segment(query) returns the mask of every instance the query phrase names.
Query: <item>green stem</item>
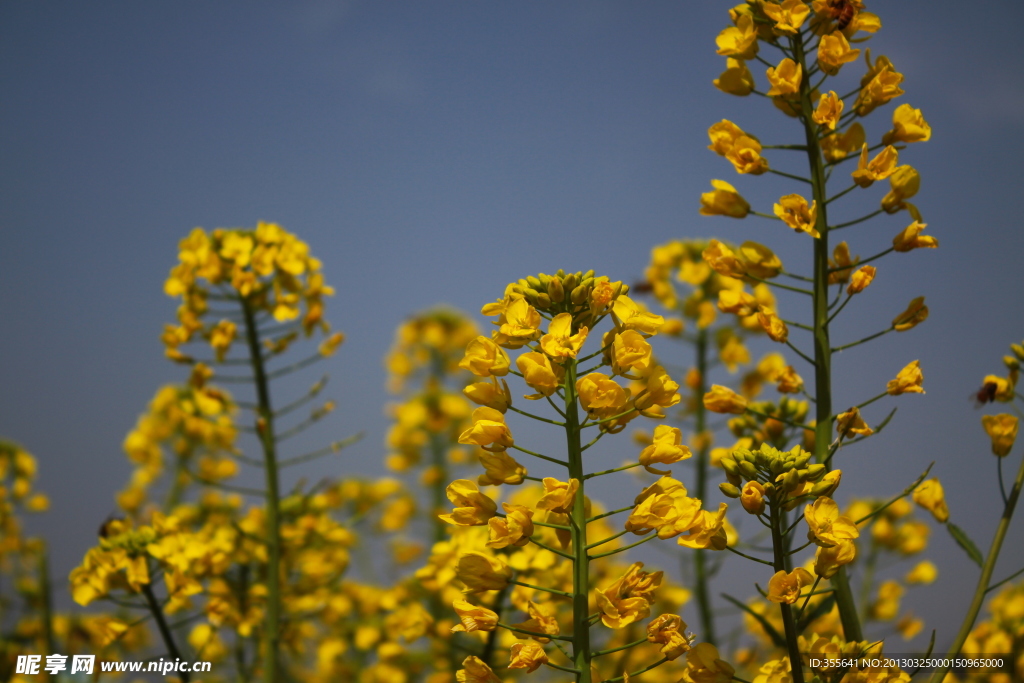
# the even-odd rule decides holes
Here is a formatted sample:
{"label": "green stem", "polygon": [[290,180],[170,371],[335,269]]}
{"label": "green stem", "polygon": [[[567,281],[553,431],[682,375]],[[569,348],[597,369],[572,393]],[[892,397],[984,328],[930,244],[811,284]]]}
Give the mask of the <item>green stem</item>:
{"label": "green stem", "polygon": [[52,589],[49,574],[48,548],[44,541],[40,550],[39,563],[39,578],[42,607],[42,616],[47,652],[52,653],[57,653],[56,641],[53,626]]}
{"label": "green stem", "polygon": [[573,359],[567,361],[563,387],[565,396],[564,410],[566,417],[565,426],[569,471],[569,476],[579,481],[579,487],[575,496],[570,517],[570,530],[572,549],[575,557],[573,564],[573,636],[573,660],[577,683],[591,683],[591,664],[592,656],[590,644],[589,613],[589,557],[587,551],[587,519],[585,507],[585,482],[580,435],[580,423],[576,387],[577,361]]}
{"label": "green stem", "polygon": [[[983,604],[998,557],[1024,483],[1024,458],[1022,458],[1014,485],[1010,493],[979,578],[970,606],[955,640],[948,651],[947,657],[957,657],[973,626]],[[931,679],[931,683],[938,683],[944,679],[949,666],[937,668]]]}
{"label": "green stem", "polygon": [[269,384],[261,348],[255,312],[249,303],[243,297],[240,301],[242,306],[246,325],[246,334],[256,387],[258,407],[257,429],[263,450],[266,487],[266,526],[265,535],[267,550],[266,578],[268,591],[264,626],[264,659],[262,676],[264,683],[274,683],[278,679],[281,605],[281,571],[280,498],[273,411],[270,397]]}
{"label": "green stem", "polygon": [[[792,671],[793,683],[803,683],[802,659],[798,642],[799,634],[791,604],[780,603],[785,638]],[[773,567],[777,571],[787,571],[786,547],[781,528],[782,522],[781,510],[772,507],[770,517],[774,557]]]}
{"label": "green stem", "polygon": [[[141,590],[146,600],[149,610],[152,615],[167,649],[169,659],[181,659],[181,654],[174,640],[173,635],[161,608],[153,592],[151,585],[147,583],[142,585]],[[189,683],[190,678],[188,672],[181,672],[181,679],[183,683]]]}
{"label": "green stem", "polygon": [[[699,616],[702,630],[702,641],[718,646],[715,633],[714,615],[710,597],[710,589],[706,564],[707,550],[697,548],[694,552],[694,574]],[[702,399],[707,390],[706,376],[708,363],[708,333],[706,328],[699,330],[696,341],[696,359],[698,375],[698,383],[694,391],[695,421],[695,433],[701,436],[707,428],[707,412]],[[705,445],[697,452],[695,461],[696,477],[696,498],[702,501],[706,499],[710,445]]]}
{"label": "green stem", "polygon": [[[818,207],[815,228],[821,236],[814,240],[813,256],[814,260],[813,321],[815,388],[816,404],[815,459],[823,464],[828,456],[832,424],[831,354],[828,305],[829,235],[825,172],[817,127],[813,122],[813,108],[809,81],[805,75],[800,84],[800,100],[814,200]],[[841,567],[831,582],[836,590],[836,600],[846,641],[862,641],[863,634],[845,567]],[[790,40],[795,60],[806,73],[807,67],[802,36]],[[795,669],[799,667],[799,655],[793,663]]]}

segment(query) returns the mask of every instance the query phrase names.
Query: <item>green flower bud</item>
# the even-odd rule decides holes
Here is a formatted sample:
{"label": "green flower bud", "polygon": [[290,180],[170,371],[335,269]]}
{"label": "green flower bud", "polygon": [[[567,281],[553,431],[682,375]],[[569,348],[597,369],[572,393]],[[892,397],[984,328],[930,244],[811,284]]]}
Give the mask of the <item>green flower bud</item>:
{"label": "green flower bud", "polygon": [[727,482],[723,482],[718,486],[723,494],[730,498],[739,498],[741,494],[740,490],[737,486]]}

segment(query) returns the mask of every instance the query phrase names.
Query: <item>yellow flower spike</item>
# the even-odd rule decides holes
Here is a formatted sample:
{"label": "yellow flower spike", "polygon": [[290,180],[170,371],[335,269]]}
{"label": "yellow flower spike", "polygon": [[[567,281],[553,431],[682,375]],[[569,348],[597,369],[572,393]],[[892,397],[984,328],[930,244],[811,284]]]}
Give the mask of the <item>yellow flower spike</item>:
{"label": "yellow flower spike", "polygon": [[808,527],[808,539],[822,547],[834,546],[844,541],[849,541],[859,537],[859,531],[853,521],[847,517],[840,514],[839,507],[832,498],[821,496],[805,507],[804,517]]}
{"label": "yellow flower spike", "polygon": [[771,602],[782,604],[793,604],[799,599],[801,590],[814,582],[813,576],[805,569],[798,567],[792,573],[781,570],[772,576],[768,583],[768,592],[767,599]]}
{"label": "yellow flower spike", "polygon": [[546,510],[557,513],[570,514],[580,482],[575,477],[566,482],[562,482],[550,476],[543,479],[544,494],[536,504],[537,510]]}
{"label": "yellow flower spike", "polygon": [[648,642],[662,645],[660,651],[669,661],[673,661],[690,649],[690,644],[685,635],[687,624],[676,614],[662,614],[654,619],[648,624],[646,632]]}
{"label": "yellow flower spike", "polygon": [[822,37],[818,47],[817,60],[822,72],[832,76],[836,75],[844,64],[855,61],[860,54],[860,50],[851,48],[846,36],[841,32],[837,31]]}
{"label": "yellow flower spike", "polygon": [[692,647],[686,654],[686,668],[683,673],[683,680],[693,681],[695,683],[731,683],[736,670],[728,663],[720,658],[717,648],[713,644],[702,642]]}
{"label": "yellow flower spike", "polygon": [[741,492],[740,499],[741,504],[745,511],[753,515],[759,515],[763,513],[766,507],[766,503],[764,498],[765,492],[763,485],[758,481],[753,480],[746,482]]}
{"label": "yellow flower spike", "polygon": [[816,575],[824,579],[830,579],[838,572],[839,568],[854,561],[857,555],[857,545],[851,540],[847,540],[828,547],[818,547],[813,568]]}
{"label": "yellow flower spike", "polygon": [[453,601],[452,605],[459,618],[461,623],[452,627],[451,632],[493,631],[496,627],[498,616],[495,612],[485,607],[474,605],[464,599],[460,598]]}
{"label": "yellow flower spike", "polygon": [[897,171],[898,153],[894,146],[888,145],[869,162],[867,143],[862,146],[858,167],[851,175],[855,183],[862,188],[866,188],[872,185],[875,181],[886,179]]}
{"label": "yellow flower spike", "polygon": [[520,547],[525,546],[534,532],[534,526],[532,521],[533,511],[524,506],[505,503],[501,504],[506,513],[506,518],[493,517],[488,521],[489,531],[489,539],[486,545],[490,548],[497,549],[513,546]]}
{"label": "yellow flower spike", "polygon": [[810,13],[810,7],[799,0],[784,0],[781,4],[773,2],[765,2],[762,6],[763,11],[766,16],[776,23],[773,29],[776,35],[793,35],[799,32],[802,25]]}
{"label": "yellow flower spike", "polygon": [[540,341],[541,347],[545,354],[557,361],[567,358],[575,358],[585,342],[589,331],[587,327],[580,327],[577,333],[573,335],[571,330],[572,326],[572,314],[564,312],[555,316],[550,323],[548,333],[542,337]]}
{"label": "yellow flower spike", "polygon": [[867,436],[875,432],[868,426],[861,416],[858,408],[852,406],[849,410],[838,415],[836,419],[836,425],[837,433],[845,438],[849,438],[853,435]]}
{"label": "yellow flower spike", "polygon": [[724,93],[739,96],[747,96],[754,90],[755,84],[753,76],[744,60],[730,57],[727,61],[726,69],[718,78],[713,80],[713,85]]}
{"label": "yellow flower spike", "polygon": [[493,672],[489,666],[476,656],[469,656],[462,663],[463,668],[456,672],[456,679],[457,683],[502,683],[501,679]]}
{"label": "yellow flower spike", "polygon": [[891,380],[887,383],[887,393],[890,395],[900,395],[906,393],[925,393],[922,386],[923,382],[923,373],[920,367],[919,361],[915,360],[910,363],[900,370],[895,379]]}
{"label": "yellow flower spike", "polygon": [[626,376],[632,371],[643,375],[651,369],[652,361],[652,348],[643,335],[634,330],[626,330],[621,333],[614,335],[611,352],[612,366],[615,373]]}
{"label": "yellow flower spike", "polygon": [[478,336],[467,345],[465,356],[459,363],[459,367],[468,370],[479,377],[504,376],[509,372],[510,360],[505,351],[489,338],[482,336]]}
{"label": "yellow flower spike", "polygon": [[512,569],[501,559],[492,555],[479,552],[468,552],[460,555],[455,568],[455,577],[467,587],[465,592],[472,593],[493,590],[499,590],[507,586],[513,575]]}
{"label": "yellow flower spike", "polygon": [[625,295],[619,295],[611,304],[613,317],[619,327],[625,329],[632,329],[647,335],[656,335],[666,320],[663,317],[649,312]]}
{"label": "yellow flower spike", "polygon": [[642,450],[639,456],[639,462],[650,473],[662,475],[668,474],[669,472],[655,469],[650,466],[655,463],[672,464],[692,457],[692,452],[688,447],[682,444],[682,432],[677,428],[666,425],[657,425],[654,430],[653,443]]}
{"label": "yellow flower spike", "polygon": [[865,54],[869,68],[868,73],[861,79],[861,89],[854,106],[855,110],[859,116],[864,117],[876,108],[905,93],[899,86],[903,80],[903,75],[897,72],[888,58],[884,56],[879,56],[874,65],[871,64],[870,55],[870,49]]}
{"label": "yellow flower spike", "polygon": [[528,472],[526,468],[504,451],[490,452],[492,451],[481,450],[478,455],[481,463],[485,469],[485,473],[478,476],[477,483],[480,486],[490,485],[495,486],[503,484],[516,485],[521,484]]}
{"label": "yellow flower spike", "polygon": [[1015,416],[1007,414],[998,414],[982,416],[982,425],[992,441],[992,451],[996,456],[1003,457],[1009,454],[1012,449],[1019,431],[1019,419]]}
{"label": "yellow flower spike", "polygon": [[892,322],[893,329],[899,332],[905,331],[911,329],[927,319],[929,312],[928,307],[924,305],[925,297],[917,297],[911,301],[906,310],[894,318]]}
{"label": "yellow flower spike", "polygon": [[910,105],[905,103],[897,107],[893,113],[893,128],[883,136],[882,142],[887,145],[896,142],[911,143],[929,140],[931,136],[931,129],[928,123],[924,119],[920,109],[915,109]]}
{"label": "yellow flower spike", "polygon": [[793,60],[787,57],[782,60],[777,67],[769,67],[765,73],[772,86],[766,94],[770,97],[779,97],[798,94],[802,76],[802,67]]}
{"label": "yellow flower spike", "polygon": [[504,414],[512,403],[508,385],[504,380],[499,381],[497,377],[492,377],[490,382],[480,382],[467,385],[463,390],[464,395],[476,404],[489,407]]}
{"label": "yellow flower spike", "polygon": [[876,274],[876,268],[870,265],[866,265],[856,270],[852,275],[846,291],[848,295],[853,295],[861,292],[869,286],[873,280]]}
{"label": "yellow flower spike", "polygon": [[498,451],[507,449],[514,444],[514,439],[504,421],[504,417],[502,413],[492,408],[481,406],[473,411],[472,418],[473,425],[459,436],[458,442],[464,444],[475,444],[487,450]]}
{"label": "yellow flower spike", "polygon": [[717,54],[724,56],[747,60],[752,59],[757,55],[759,47],[757,31],[752,17],[748,15],[743,15],[737,21],[735,27],[729,27],[720,32],[716,39],[716,43],[718,47]]}
{"label": "yellow flower spike", "polygon": [[928,225],[916,220],[893,238],[893,247],[896,252],[907,252],[915,249],[924,248],[937,248],[939,244],[937,239],[932,236],[923,236],[920,234]]}
{"label": "yellow flower spike", "polygon": [[526,673],[531,673],[537,670],[539,667],[548,662],[548,658],[542,646],[533,640],[526,642],[518,642],[513,644],[510,651],[510,660],[509,669],[526,669]]}
{"label": "yellow flower spike", "polygon": [[762,306],[757,313],[757,318],[759,323],[769,338],[776,342],[785,343],[788,338],[788,328],[784,322],[779,318],[771,308]]}
{"label": "yellow flower spike", "polygon": [[835,130],[844,109],[844,102],[838,96],[835,91],[830,91],[819,99],[817,107],[813,113],[812,118],[818,125],[830,130]]}
{"label": "yellow flower spike", "polygon": [[729,388],[719,385],[712,385],[711,389],[703,396],[703,403],[706,409],[712,412],[720,413],[743,414],[746,410],[747,406],[747,402],[745,398]]}
{"label": "yellow flower spike", "polygon": [[714,190],[708,193],[703,193],[700,198],[701,204],[700,215],[710,216],[717,215],[727,216],[735,218],[744,218],[750,212],[750,204],[739,195],[731,184],[721,180],[712,180],[711,183]]}
{"label": "yellow flower spike", "polygon": [[769,164],[767,159],[761,155],[762,147],[759,141],[752,137],[744,135],[737,139],[725,155],[726,159],[732,163],[739,174],[761,175],[769,170]]}
{"label": "yellow flower spike", "polygon": [[904,580],[909,584],[925,585],[933,583],[936,579],[938,575],[938,570],[935,564],[930,561],[926,560],[919,563],[905,576]]}
{"label": "yellow flower spike", "polygon": [[817,215],[817,208],[816,201],[812,201],[810,206],[802,196],[795,194],[790,194],[780,198],[779,202],[774,205],[774,213],[788,226],[798,232],[804,232],[816,238],[821,237],[815,226]]}
{"label": "yellow flower spike", "polygon": [[939,523],[945,523],[949,517],[949,511],[944,496],[944,491],[940,481],[936,478],[932,478],[922,483],[913,493],[913,498],[914,502],[931,513]]}

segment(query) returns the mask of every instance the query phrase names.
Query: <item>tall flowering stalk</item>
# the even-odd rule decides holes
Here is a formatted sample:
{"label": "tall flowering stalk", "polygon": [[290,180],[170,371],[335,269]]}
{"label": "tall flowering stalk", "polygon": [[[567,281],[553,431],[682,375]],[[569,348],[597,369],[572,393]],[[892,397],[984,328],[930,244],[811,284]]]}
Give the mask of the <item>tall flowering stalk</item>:
{"label": "tall flowering stalk", "polygon": [[[533,479],[544,486],[530,506],[522,495],[502,504],[502,510],[470,480],[455,480],[447,490],[455,509],[441,517],[455,527],[488,526],[487,550],[460,554],[455,573],[468,595],[509,592],[512,604],[530,617],[525,622],[510,625],[495,611],[463,598],[452,603],[462,623],[454,630],[469,632],[504,629],[528,641],[511,645],[509,668],[533,671],[542,666],[572,674],[578,683],[601,680],[614,683],[659,667],[687,653],[687,670],[695,675],[733,674],[710,643],[692,646],[680,616],[665,613],[648,623],[646,636],[632,642],[616,637],[650,614],[663,573],[643,571],[642,563],[632,564],[605,586],[600,561],[651,540],[676,537],[689,548],[725,548],[724,503],[716,514],[701,510],[701,501],[687,496],[685,486],[655,468],[691,457],[678,429],[659,425],[652,444],[634,462],[603,470],[586,464],[585,452],[607,435],[621,432],[628,422],[642,415],[656,418],[680,400],[679,387],[654,360],[648,339],[660,330],[665,319],[647,312],[627,296],[628,287],[590,272],[558,273],[533,276],[508,285],[503,298],[482,308],[484,314],[498,317],[493,335],[470,341],[462,364],[483,380],[467,388],[466,394],[482,406],[473,411],[472,424],[459,438],[486,451],[488,476],[508,484]],[[585,494],[588,480],[642,466],[664,476],[643,490],[630,506],[600,513]],[[561,429],[565,444],[558,455],[537,452],[518,443],[505,420],[510,411]],[[626,663],[625,653],[646,643],[659,644],[661,655],[633,672],[604,657],[616,653]],[[514,406],[506,375],[520,376],[531,391],[523,398],[551,408],[548,417]],[[469,656],[458,674],[458,681],[498,681],[491,668],[478,656]],[[559,475],[537,478],[509,454],[510,450],[528,455]],[[583,347],[605,319],[613,323],[594,352],[583,356]],[[632,511],[621,532],[601,531],[609,516]],[[617,540],[629,532],[644,538],[626,546]],[[507,350],[521,350],[513,368]],[[619,384],[615,376],[636,382],[630,389]],[[606,628],[592,631],[598,621]]]}
{"label": "tall flowering stalk", "polygon": [[[837,414],[833,407],[832,355],[894,331],[910,330],[928,316],[923,297],[917,298],[885,328],[862,339],[833,347],[829,326],[852,299],[870,285],[877,272],[871,263],[891,253],[938,246],[935,238],[922,235],[925,226],[916,207],[908,202],[919,189],[919,175],[912,166],[898,164],[899,153],[910,143],[929,140],[930,129],[919,111],[905,104],[894,109],[892,129],[871,146],[859,121],[901,94],[903,77],[884,55],[873,61],[866,49],[867,70],[857,86],[842,96],[823,88],[862,53],[850,44],[865,41],[882,26],[879,17],[864,10],[861,0],[815,0],[811,6],[797,0],[778,3],[755,0],[729,11],[733,24],[717,37],[718,52],[727,58],[727,69],[714,84],[728,94],[743,96],[753,93],[771,100],[776,108],[801,124],[803,140],[794,144],[765,145],[728,119],[710,127],[711,149],[731,162],[739,174],[776,174],[802,184],[811,196],[787,194],[775,202],[772,213],[754,211],[730,184],[713,180],[714,191],[702,197],[703,212],[740,218],[752,214],[779,222],[812,241],[810,252],[812,269],[810,276],[785,271],[780,260],[764,246],[747,242],[736,252],[715,241],[705,252],[705,259],[716,271],[752,283],[762,283],[806,297],[810,304],[806,324],[787,320],[771,307],[756,306],[757,317],[771,340],[785,344],[814,369],[815,421],[801,426],[814,434],[813,456],[827,472],[840,445],[859,442],[873,434],[859,410],[888,395],[920,393],[923,376],[917,361],[908,364],[881,394]],[[894,236],[891,246],[861,261],[844,241],[830,249],[830,234],[883,214],[896,214],[906,210],[914,221]],[[847,642],[863,641],[864,636],[845,567],[855,555],[845,552],[830,578]],[[841,223],[829,219],[837,199],[886,179],[891,187],[877,210]],[[805,172],[779,171],[762,153],[767,150],[806,155]],[[782,609],[795,681],[803,680],[795,645],[798,635],[783,603]],[[831,194],[827,183],[846,161],[857,161],[849,186]],[[748,65],[753,59],[767,66],[768,91],[758,90]],[[789,340],[789,326],[809,332],[813,349],[809,354]],[[785,535],[776,539],[775,566],[785,572],[789,550]],[[709,399],[723,407],[723,412],[743,413],[747,407],[710,392]],[[762,46],[776,51],[782,59],[776,63],[758,53]],[[798,284],[779,283],[780,274]]]}

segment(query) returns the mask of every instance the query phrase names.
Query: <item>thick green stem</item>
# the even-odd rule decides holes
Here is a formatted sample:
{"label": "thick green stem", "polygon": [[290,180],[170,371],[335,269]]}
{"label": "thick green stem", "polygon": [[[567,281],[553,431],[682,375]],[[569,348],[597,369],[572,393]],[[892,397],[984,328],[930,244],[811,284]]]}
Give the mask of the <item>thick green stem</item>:
{"label": "thick green stem", "polygon": [[246,334],[257,393],[257,433],[263,449],[266,490],[266,527],[264,535],[267,547],[267,602],[264,626],[264,657],[262,678],[265,683],[274,683],[278,679],[280,631],[281,596],[281,573],[280,498],[273,411],[270,397],[269,384],[260,342],[255,313],[246,299],[241,299],[246,327]]}
{"label": "thick green stem", "polygon": [[[795,683],[803,683],[802,659],[798,642],[799,633],[791,604],[780,603],[786,642],[791,665],[793,681]],[[783,522],[781,509],[773,507],[771,511],[771,527],[774,557],[774,567],[776,571],[787,571],[787,558],[785,541],[782,531]]]}
{"label": "thick green stem", "polygon": [[[808,158],[813,190],[813,198],[817,205],[816,228],[820,235],[814,242],[813,327],[816,411],[815,448],[815,460],[830,469],[828,460],[832,429],[831,349],[829,334],[828,289],[829,257],[826,180],[817,127],[812,118],[813,110],[809,80],[805,75],[800,86],[801,119],[804,124]],[[832,579],[844,634],[846,641],[861,641],[864,637],[846,570],[843,566]],[[806,57],[801,34],[790,41],[796,63],[807,73]]]}
{"label": "thick green stem", "polygon": [[47,652],[52,653],[57,652],[56,641],[54,632],[52,598],[52,589],[49,574],[48,548],[44,542],[40,550],[39,561],[39,581],[40,587],[43,623]]}
{"label": "thick green stem", "polygon": [[[703,433],[706,429],[706,412],[702,398],[707,390],[706,384],[708,335],[706,329],[699,329],[696,342],[696,359],[699,378],[694,394],[695,420],[695,430],[702,444],[696,455],[695,467],[696,471],[696,498],[702,501],[706,499],[707,488],[709,445],[703,438]],[[706,551],[698,548],[694,553],[694,574],[699,616],[702,630],[701,640],[717,646],[715,634],[713,611],[711,603],[706,564]]]}
{"label": "thick green stem", "polygon": [[564,408],[566,418],[565,427],[570,478],[576,479],[579,483],[570,518],[570,530],[573,555],[573,661],[577,683],[591,683],[591,658],[589,616],[589,559],[587,549],[587,521],[585,507],[585,484],[580,435],[580,424],[576,388],[576,361],[572,358],[566,362],[564,382],[565,403]]}
{"label": "thick green stem", "polygon": [[[947,658],[952,658],[958,655],[972,628],[983,604],[1000,551],[1011,521],[1024,481],[1024,458],[1022,458],[1014,485],[1009,495],[999,524],[989,550],[975,591],[970,606],[955,640],[948,650]],[[932,675],[931,683],[940,683],[944,679],[949,667],[939,667]]]}
{"label": "thick green stem", "polygon": [[[144,584],[141,589],[147,603],[149,610],[155,621],[164,643],[168,650],[168,658],[173,659],[181,659],[181,654],[174,640],[173,635],[150,584]],[[182,683],[189,683],[190,678],[188,672],[180,672]]]}

